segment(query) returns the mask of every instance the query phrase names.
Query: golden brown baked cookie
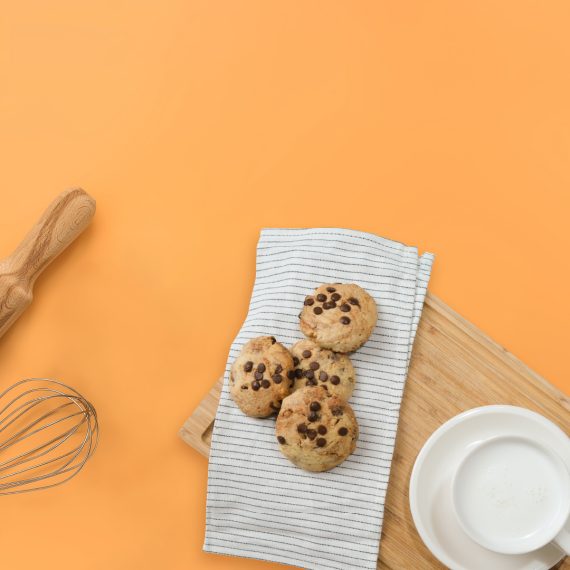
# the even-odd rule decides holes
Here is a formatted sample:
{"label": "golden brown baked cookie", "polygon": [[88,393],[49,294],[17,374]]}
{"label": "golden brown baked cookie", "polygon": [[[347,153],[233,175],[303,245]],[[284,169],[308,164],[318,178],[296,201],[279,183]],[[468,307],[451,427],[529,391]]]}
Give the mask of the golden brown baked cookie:
{"label": "golden brown baked cookie", "polygon": [[368,339],[374,328],[377,320],[377,310],[375,301],[366,291],[356,284],[323,284],[316,289],[314,293],[305,299],[304,306],[300,316],[300,328],[304,335],[313,340],[319,345],[337,352],[351,352],[363,345]]}
{"label": "golden brown baked cookie", "polygon": [[230,376],[230,392],[231,396],[238,406],[246,415],[254,417],[267,417],[279,411],[282,401],[290,392],[290,381],[287,377],[293,369],[293,359],[288,350],[273,337],[268,336],[255,338],[244,345],[241,352],[232,365]]}
{"label": "golden brown baked cookie", "polygon": [[319,346],[311,340],[305,339],[296,343],[291,349],[295,368],[293,374],[288,377],[294,376],[292,388],[293,391],[306,387],[321,385],[332,394],[348,400],[353,393],[355,382],[355,371],[347,354],[337,353]]}
{"label": "golden brown baked cookie", "polygon": [[341,464],[355,449],[359,431],[357,421],[349,404],[343,399],[330,393],[321,386],[316,387],[307,387],[294,392],[284,400],[276,422],[276,435],[280,450],[292,463],[305,470],[315,472],[327,471]]}

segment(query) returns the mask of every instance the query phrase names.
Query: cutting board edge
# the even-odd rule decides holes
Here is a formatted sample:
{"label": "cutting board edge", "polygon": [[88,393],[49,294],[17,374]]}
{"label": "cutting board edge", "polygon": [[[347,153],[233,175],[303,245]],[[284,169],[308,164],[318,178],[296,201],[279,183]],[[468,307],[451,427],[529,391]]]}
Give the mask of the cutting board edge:
{"label": "cutting board edge", "polygon": [[476,326],[458,313],[436,296],[428,292],[425,303],[449,320],[453,320],[459,327],[464,332],[474,339],[482,346],[488,350],[497,358],[507,359],[510,365],[516,370],[523,374],[531,376],[540,386],[544,391],[549,393],[553,397],[564,407],[570,412],[570,397],[564,393],[556,386],[537,373],[527,365],[523,361]]}

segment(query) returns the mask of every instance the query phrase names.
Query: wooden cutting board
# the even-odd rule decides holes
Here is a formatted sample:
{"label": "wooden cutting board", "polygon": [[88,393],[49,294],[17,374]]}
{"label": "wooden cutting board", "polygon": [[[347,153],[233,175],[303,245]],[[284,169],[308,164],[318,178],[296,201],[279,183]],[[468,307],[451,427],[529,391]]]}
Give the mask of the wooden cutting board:
{"label": "wooden cutting board", "polygon": [[[378,568],[395,570],[410,569],[444,568],[425,547],[415,529],[411,516],[408,499],[409,478],[417,454],[429,435],[448,419],[467,409],[488,404],[513,404],[534,410],[554,421],[568,434],[570,430],[570,399],[475,327],[452,310],[435,296],[428,294],[415,343],[403,401],[387,497]],[[220,379],[179,431],[182,439],[205,456],[209,454],[210,440],[222,384]],[[570,557],[556,567],[570,570]]]}

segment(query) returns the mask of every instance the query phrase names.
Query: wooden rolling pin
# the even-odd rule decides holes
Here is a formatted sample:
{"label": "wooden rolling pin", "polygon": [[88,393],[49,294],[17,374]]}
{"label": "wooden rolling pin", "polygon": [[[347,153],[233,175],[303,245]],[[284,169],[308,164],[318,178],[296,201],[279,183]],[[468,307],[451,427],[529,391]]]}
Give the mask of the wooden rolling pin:
{"label": "wooden rolling pin", "polygon": [[0,261],[0,337],[6,332],[32,301],[34,283],[43,270],[68,246],[82,233],[89,224],[95,212],[95,200],[81,189],[72,189],[61,194],[50,205],[39,220],[12,254]]}

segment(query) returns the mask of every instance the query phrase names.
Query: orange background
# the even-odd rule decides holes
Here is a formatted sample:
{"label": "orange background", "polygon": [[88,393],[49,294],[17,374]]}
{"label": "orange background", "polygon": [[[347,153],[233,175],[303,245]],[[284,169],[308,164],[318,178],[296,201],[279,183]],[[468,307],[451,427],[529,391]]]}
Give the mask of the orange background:
{"label": "orange background", "polygon": [[1,498],[0,566],[7,569],[157,570],[271,568],[268,564],[202,554],[207,462],[177,438],[177,430],[222,370],[228,348],[244,317],[254,277],[254,255],[259,229],[265,226],[344,226],[374,232],[437,253],[431,290],[563,390],[570,394],[570,364],[568,359],[570,212],[570,2],[558,1],[337,2],[56,0],[3,3],[0,13],[0,249],[6,256],[57,192],[78,184],[95,196],[99,207],[91,228],[37,281],[35,302],[0,343],[0,388],[26,376],[49,375],[74,385],[94,402],[101,416],[102,444],[86,470],[69,485],[46,493]]}

